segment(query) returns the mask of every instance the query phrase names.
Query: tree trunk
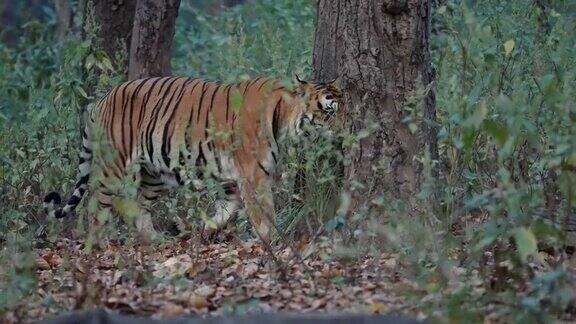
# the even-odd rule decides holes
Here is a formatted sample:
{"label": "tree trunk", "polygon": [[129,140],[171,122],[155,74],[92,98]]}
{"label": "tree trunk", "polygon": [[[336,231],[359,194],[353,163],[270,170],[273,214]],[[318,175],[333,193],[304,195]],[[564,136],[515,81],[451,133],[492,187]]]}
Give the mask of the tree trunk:
{"label": "tree trunk", "polygon": [[16,14],[16,7],[14,1],[2,1],[0,4],[0,40],[10,45],[16,43],[17,38],[15,33],[11,30],[16,26],[17,15]]}
{"label": "tree trunk", "polygon": [[370,128],[370,135],[360,140],[359,147],[353,154],[353,162],[347,171],[348,177],[363,183],[366,192],[362,196],[368,199],[381,194],[393,199],[401,199],[412,213],[418,204],[415,200],[422,180],[422,166],[419,161],[427,151],[432,159],[437,159],[437,132],[434,126],[435,112],[435,97],[431,88],[432,74],[429,51],[430,15],[430,4],[428,0],[319,0],[318,5],[313,60],[313,75],[318,82],[338,77],[345,96],[344,100],[347,116],[354,132]]}
{"label": "tree trunk", "polygon": [[179,8],[180,0],[138,0],[134,22],[130,53],[129,76],[131,80],[145,77],[162,76],[171,74],[170,63],[170,55],[175,28],[175,24]]}
{"label": "tree trunk", "polygon": [[537,31],[536,36],[540,41],[543,37],[543,36],[548,34],[550,30],[550,24],[548,18],[549,13],[550,9],[550,4],[548,0],[535,0],[534,3],[538,9],[537,18]]}
{"label": "tree trunk", "polygon": [[104,50],[113,62],[115,67],[121,71],[127,67],[128,59],[128,52],[130,47],[136,4],[137,0],[99,0],[95,1],[91,1],[93,8],[93,15],[98,28],[97,37],[98,35],[98,47]]}
{"label": "tree trunk", "polygon": [[16,19],[16,15],[15,3],[11,1],[4,1],[0,3],[0,26],[1,30],[14,27]]}
{"label": "tree trunk", "polygon": [[238,5],[244,3],[245,0],[225,0],[224,3],[226,7],[230,7]]}
{"label": "tree trunk", "polygon": [[57,21],[56,32],[56,39],[60,42],[64,41],[70,32],[72,25],[72,10],[70,5],[69,0],[55,0],[55,9]]}

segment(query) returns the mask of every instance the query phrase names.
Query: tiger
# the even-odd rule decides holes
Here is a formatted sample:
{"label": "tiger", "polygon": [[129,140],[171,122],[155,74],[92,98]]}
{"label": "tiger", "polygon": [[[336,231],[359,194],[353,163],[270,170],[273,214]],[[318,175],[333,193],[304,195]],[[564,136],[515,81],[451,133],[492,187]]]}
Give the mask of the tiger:
{"label": "tiger", "polygon": [[[305,81],[296,76],[293,86],[286,86],[281,80],[260,77],[233,84],[223,84],[198,78],[180,77],[157,77],[128,81],[112,89],[87,111],[75,187],[65,205],[61,207],[62,198],[58,192],[51,192],[44,197],[44,208],[49,217],[62,218],[70,214],[80,203],[88,187],[92,166],[93,149],[98,135],[105,138],[114,154],[110,161],[105,161],[98,183],[91,188],[97,200],[99,209],[113,210],[113,201],[117,194],[110,187],[111,181],[125,178],[127,167],[135,162],[139,167],[136,182],[138,186],[137,200],[141,213],[135,224],[138,231],[152,237],[157,233],[152,225],[151,204],[163,194],[173,189],[194,183],[199,180],[210,178],[221,184],[225,195],[215,201],[213,220],[218,228],[222,227],[243,208],[258,236],[265,241],[270,241],[271,230],[274,226],[274,205],[272,197],[273,179],[278,166],[280,145],[290,138],[305,137],[309,128],[328,128],[334,122],[342,104],[342,94],[335,81],[319,83]],[[193,177],[183,170],[195,169]]]}

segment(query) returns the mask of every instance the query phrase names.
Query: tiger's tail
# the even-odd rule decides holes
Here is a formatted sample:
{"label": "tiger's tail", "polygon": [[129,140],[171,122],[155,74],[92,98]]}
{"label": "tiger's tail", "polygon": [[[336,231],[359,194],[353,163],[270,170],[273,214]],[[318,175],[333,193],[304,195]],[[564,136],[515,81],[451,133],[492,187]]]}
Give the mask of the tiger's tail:
{"label": "tiger's tail", "polygon": [[45,196],[43,206],[45,211],[49,217],[62,218],[66,216],[78,206],[83,196],[87,189],[90,174],[92,155],[92,146],[87,134],[88,130],[88,124],[83,133],[82,148],[80,153],[77,179],[74,191],[64,207],[59,207],[62,199],[58,192],[52,192]]}

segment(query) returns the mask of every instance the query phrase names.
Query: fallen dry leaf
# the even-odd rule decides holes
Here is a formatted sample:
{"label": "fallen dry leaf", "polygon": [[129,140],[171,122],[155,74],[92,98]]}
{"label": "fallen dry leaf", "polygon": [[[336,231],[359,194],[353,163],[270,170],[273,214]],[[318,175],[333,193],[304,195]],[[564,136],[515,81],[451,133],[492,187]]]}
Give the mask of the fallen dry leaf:
{"label": "fallen dry leaf", "polygon": [[208,298],[213,297],[216,291],[216,290],[214,287],[206,285],[205,285],[196,289],[194,292],[200,296]]}
{"label": "fallen dry leaf", "polygon": [[47,270],[51,269],[51,267],[48,261],[42,257],[41,256],[37,256],[35,261],[36,265],[37,268],[41,270]]}
{"label": "fallen dry leaf", "polygon": [[393,269],[396,267],[397,263],[396,259],[395,258],[391,258],[384,261],[384,265],[386,268]]}
{"label": "fallen dry leaf", "polygon": [[153,273],[153,275],[160,278],[173,276],[176,275],[184,275],[187,271],[193,264],[191,257],[186,254],[171,257],[161,264],[156,266],[156,269]]}
{"label": "fallen dry leaf", "polygon": [[160,308],[158,313],[162,316],[165,317],[176,317],[184,314],[185,312],[185,308],[177,304],[171,303],[166,303]]}
{"label": "fallen dry leaf", "polygon": [[290,299],[293,295],[293,294],[290,290],[286,289],[282,289],[280,292],[280,295],[285,299]]}
{"label": "fallen dry leaf", "polygon": [[370,304],[369,307],[370,312],[375,313],[381,314],[385,313],[388,309],[388,307],[386,304],[379,302],[374,302]]}
{"label": "fallen dry leaf", "polygon": [[206,267],[205,263],[201,262],[193,262],[188,268],[187,270],[186,268],[185,274],[187,278],[191,279],[197,276],[198,273],[203,271]]}
{"label": "fallen dry leaf", "polygon": [[251,262],[250,262],[243,267],[242,276],[244,279],[249,278],[256,274],[257,273],[259,268],[258,264]]}
{"label": "fallen dry leaf", "polygon": [[313,301],[311,305],[311,309],[316,310],[326,305],[326,300],[324,299],[317,299]]}
{"label": "fallen dry leaf", "polygon": [[210,303],[206,297],[198,295],[199,294],[192,293],[188,299],[188,303],[191,307],[195,309],[200,310],[207,308],[210,304]]}
{"label": "fallen dry leaf", "polygon": [[49,260],[47,260],[49,264],[53,267],[57,267],[61,265],[63,261],[61,257],[57,255],[53,254]]}

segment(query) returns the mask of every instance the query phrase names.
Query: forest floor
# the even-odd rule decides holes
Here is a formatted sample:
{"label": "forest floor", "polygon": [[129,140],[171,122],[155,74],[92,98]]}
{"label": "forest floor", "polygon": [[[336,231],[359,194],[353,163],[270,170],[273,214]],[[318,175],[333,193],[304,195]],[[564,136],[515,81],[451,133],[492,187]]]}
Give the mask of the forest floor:
{"label": "forest floor", "polygon": [[394,293],[400,286],[411,284],[399,275],[396,255],[382,254],[378,257],[338,257],[333,249],[334,243],[321,237],[313,250],[305,243],[293,245],[301,251],[296,258],[290,248],[277,248],[277,255],[286,266],[285,278],[257,240],[244,241],[234,240],[223,243],[199,243],[189,239],[181,239],[154,246],[130,246],[110,243],[105,247],[86,253],[83,240],[60,239],[48,248],[39,248],[34,251],[37,283],[32,295],[16,304],[0,321],[13,322],[32,321],[75,310],[102,309],[129,314],[158,317],[228,315],[256,312],[337,312],[360,313],[390,313],[402,309],[403,301]]}

